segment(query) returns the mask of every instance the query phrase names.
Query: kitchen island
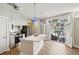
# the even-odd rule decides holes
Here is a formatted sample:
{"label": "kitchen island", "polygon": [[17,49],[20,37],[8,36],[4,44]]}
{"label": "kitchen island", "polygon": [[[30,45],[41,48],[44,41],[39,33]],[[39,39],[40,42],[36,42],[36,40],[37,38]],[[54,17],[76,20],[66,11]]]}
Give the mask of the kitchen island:
{"label": "kitchen island", "polygon": [[20,44],[20,48],[21,54],[32,55],[37,55],[44,45],[44,40],[42,39],[45,39],[46,35],[42,34],[38,34],[40,35],[32,35],[24,38],[20,38],[21,43]]}

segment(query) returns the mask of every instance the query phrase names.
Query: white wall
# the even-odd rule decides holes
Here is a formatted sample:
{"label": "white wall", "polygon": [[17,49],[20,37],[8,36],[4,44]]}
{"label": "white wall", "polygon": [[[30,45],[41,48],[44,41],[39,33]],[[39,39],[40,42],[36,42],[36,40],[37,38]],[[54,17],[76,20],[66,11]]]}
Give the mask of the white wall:
{"label": "white wall", "polygon": [[41,29],[40,24],[40,20],[38,18],[35,23],[34,21],[33,24],[33,32],[32,30],[33,34],[39,34],[40,32],[40,27]]}

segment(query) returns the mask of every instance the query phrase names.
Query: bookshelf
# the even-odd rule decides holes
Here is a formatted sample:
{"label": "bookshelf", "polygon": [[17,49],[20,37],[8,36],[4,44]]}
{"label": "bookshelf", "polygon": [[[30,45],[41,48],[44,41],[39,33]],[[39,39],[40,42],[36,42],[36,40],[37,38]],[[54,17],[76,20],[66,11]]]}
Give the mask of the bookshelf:
{"label": "bookshelf", "polygon": [[62,41],[64,44],[65,40],[65,36],[66,34],[65,30],[68,29],[69,24],[68,23],[68,19],[64,19],[63,17],[63,19],[59,18],[55,19],[52,19],[51,23],[52,27],[52,34],[57,37],[58,42],[59,41]]}

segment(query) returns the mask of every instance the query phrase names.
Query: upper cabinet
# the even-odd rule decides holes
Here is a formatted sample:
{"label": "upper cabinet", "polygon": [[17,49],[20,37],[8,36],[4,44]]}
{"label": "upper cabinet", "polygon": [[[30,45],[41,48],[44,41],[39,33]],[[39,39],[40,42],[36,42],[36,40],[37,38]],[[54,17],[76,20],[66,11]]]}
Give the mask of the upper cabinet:
{"label": "upper cabinet", "polygon": [[11,16],[10,14],[11,19],[11,23],[14,25],[18,25],[22,26],[23,25],[27,25],[27,18],[26,18],[22,15],[16,12],[11,12],[13,11],[10,12]]}

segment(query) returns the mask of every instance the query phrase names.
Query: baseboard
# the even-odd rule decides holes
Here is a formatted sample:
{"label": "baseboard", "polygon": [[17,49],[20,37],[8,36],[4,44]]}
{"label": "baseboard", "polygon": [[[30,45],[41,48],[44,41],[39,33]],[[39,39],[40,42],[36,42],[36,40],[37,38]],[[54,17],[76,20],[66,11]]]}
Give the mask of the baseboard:
{"label": "baseboard", "polygon": [[69,44],[65,43],[65,45],[71,48],[73,47]]}

